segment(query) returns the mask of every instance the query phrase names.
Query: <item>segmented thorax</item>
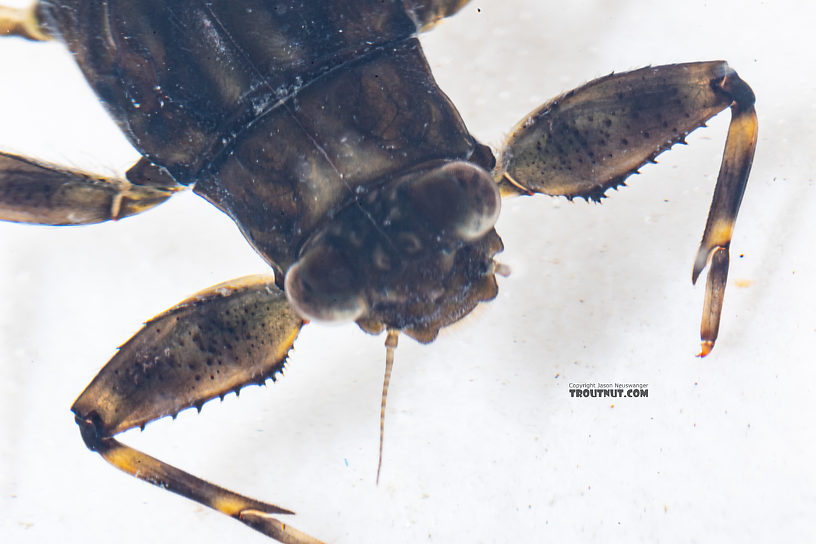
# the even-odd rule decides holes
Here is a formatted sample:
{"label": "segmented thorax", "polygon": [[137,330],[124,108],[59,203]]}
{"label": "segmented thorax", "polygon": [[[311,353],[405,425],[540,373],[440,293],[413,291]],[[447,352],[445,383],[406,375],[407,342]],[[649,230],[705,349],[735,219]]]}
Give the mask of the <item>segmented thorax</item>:
{"label": "segmented thorax", "polygon": [[[491,226],[499,209],[487,170],[494,166],[493,154],[471,137],[455,108],[435,84],[415,33],[462,6],[461,0],[341,0],[323,2],[243,0],[225,2],[142,0],[127,2],[69,0],[41,5],[43,21],[70,47],[86,77],[136,148],[179,183],[194,184],[196,192],[233,218],[245,237],[281,276],[294,265],[287,279],[291,300],[306,317],[330,319],[356,319],[364,329],[374,331],[384,326],[409,330],[418,338],[431,340],[439,328],[467,314],[477,302],[495,296],[491,258],[502,246]],[[487,207],[477,212],[476,197]],[[327,301],[329,283],[335,300]]]}

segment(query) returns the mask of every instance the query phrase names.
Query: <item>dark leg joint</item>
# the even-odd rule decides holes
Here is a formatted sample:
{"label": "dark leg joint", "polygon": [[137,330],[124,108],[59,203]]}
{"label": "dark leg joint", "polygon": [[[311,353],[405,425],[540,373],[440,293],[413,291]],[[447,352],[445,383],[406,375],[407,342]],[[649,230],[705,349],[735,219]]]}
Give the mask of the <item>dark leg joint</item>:
{"label": "dark leg joint", "polygon": [[110,449],[106,439],[109,438],[102,427],[102,423],[101,419],[96,412],[92,412],[87,416],[75,415],[75,420],[79,427],[82,438],[85,444],[91,451],[100,452],[100,453]]}
{"label": "dark leg joint", "polygon": [[743,111],[754,105],[755,101],[755,96],[750,86],[741,79],[735,71],[729,68],[724,77],[720,80],[711,83],[716,90],[726,93],[733,102],[732,107],[735,113]]}
{"label": "dark leg joint", "polygon": [[468,159],[471,162],[480,166],[488,171],[493,171],[496,165],[496,159],[489,147],[478,142],[477,141],[475,147],[471,155]]}
{"label": "dark leg joint", "polygon": [[156,165],[146,158],[143,158],[129,169],[126,174],[127,180],[135,185],[147,186],[154,187],[170,191],[175,191],[182,187],[169,173],[167,170]]}

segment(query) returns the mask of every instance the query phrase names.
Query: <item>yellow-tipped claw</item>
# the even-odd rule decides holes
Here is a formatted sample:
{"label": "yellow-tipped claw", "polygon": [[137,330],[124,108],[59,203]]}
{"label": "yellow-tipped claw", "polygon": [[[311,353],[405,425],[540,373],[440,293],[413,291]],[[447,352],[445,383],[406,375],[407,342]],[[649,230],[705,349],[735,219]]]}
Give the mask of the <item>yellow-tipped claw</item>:
{"label": "yellow-tipped claw", "polygon": [[698,357],[702,358],[707,356],[711,351],[713,349],[714,343],[713,341],[703,341],[701,351],[697,356]]}

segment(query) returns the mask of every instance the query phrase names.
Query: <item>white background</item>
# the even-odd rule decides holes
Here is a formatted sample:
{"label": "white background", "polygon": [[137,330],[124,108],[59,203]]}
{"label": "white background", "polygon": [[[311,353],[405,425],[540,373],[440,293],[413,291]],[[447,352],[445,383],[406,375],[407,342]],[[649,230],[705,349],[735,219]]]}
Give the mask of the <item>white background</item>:
{"label": "white background", "polygon": [[[711,198],[728,122],[726,112],[637,176],[601,206],[544,197],[507,200],[498,226],[513,275],[500,281],[500,296],[424,347],[404,337],[397,352],[387,419],[384,466],[380,486],[375,486],[379,403],[384,356],[383,337],[370,337],[351,325],[334,329],[311,324],[301,333],[284,380],[206,406],[123,436],[123,441],[227,487],[296,510],[292,524],[331,543],[575,541],[596,542],[801,541],[811,537],[816,506],[816,410],[815,405],[816,283],[815,96],[811,3],[788,0],[649,2],[643,0],[551,2],[542,0],[482,0],[421,38],[439,84],[452,97],[475,136],[496,148],[512,125],[538,104],[589,79],[650,64],[725,58],[756,91],[760,125],[758,149],[732,246],[732,263],[719,342],[708,359],[696,359],[703,286],[690,285],[691,268]],[[84,448],[68,408],[106,360],[145,320],[199,289],[266,268],[225,216],[190,193],[141,216],[97,227],[57,228],[0,224],[0,539],[6,542],[66,542],[268,542],[265,538],[218,514],[124,475]],[[105,171],[123,170],[137,158],[104,115],[61,47],[0,39],[0,148]],[[569,382],[648,382],[648,399],[570,399]]]}

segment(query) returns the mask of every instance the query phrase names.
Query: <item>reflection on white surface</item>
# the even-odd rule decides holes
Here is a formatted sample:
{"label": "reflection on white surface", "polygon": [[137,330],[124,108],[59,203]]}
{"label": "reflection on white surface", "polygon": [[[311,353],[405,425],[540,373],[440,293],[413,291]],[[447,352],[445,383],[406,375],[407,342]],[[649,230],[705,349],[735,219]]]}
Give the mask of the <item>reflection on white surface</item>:
{"label": "reflection on white surface", "polygon": [[[714,185],[728,121],[727,112],[634,178],[601,206],[541,197],[506,201],[498,226],[513,275],[500,280],[500,296],[426,347],[404,339],[397,352],[389,400],[383,474],[375,487],[383,340],[349,328],[306,327],[283,380],[264,388],[248,387],[240,396],[149,425],[145,433],[131,432],[122,440],[226,487],[296,510],[292,524],[329,542],[732,541],[802,540],[812,526],[816,413],[812,403],[816,341],[814,158],[815,86],[810,38],[812,14],[793,1],[651,3],[644,0],[552,2],[540,0],[477,1],[422,39],[435,76],[478,138],[496,147],[515,121],[549,97],[614,70],[689,60],[725,58],[755,90],[760,121],[759,147],[732,245],[733,258],[719,343],[710,357],[696,359],[703,286],[690,286],[691,269]],[[189,193],[148,213],[116,224],[85,228],[48,228],[0,224],[0,534],[5,542],[215,542],[230,539],[260,543],[269,541],[229,519],[119,473],[85,449],[67,408],[120,343],[150,317],[206,285],[266,269],[225,216]],[[69,59],[58,47],[0,39],[0,148],[98,169],[124,169],[136,158],[83,85]],[[648,399],[570,399],[569,382],[648,382]]]}

